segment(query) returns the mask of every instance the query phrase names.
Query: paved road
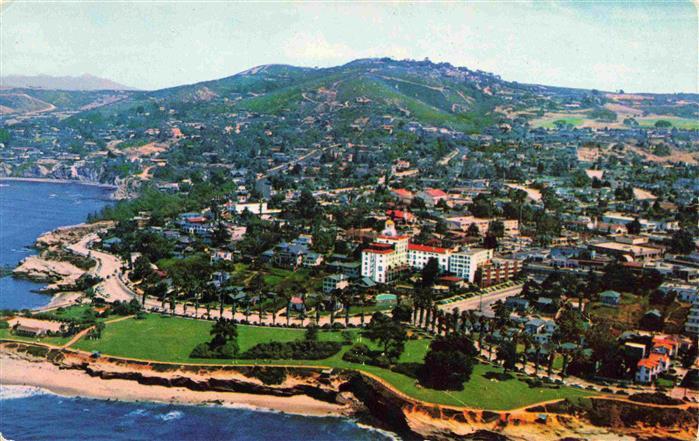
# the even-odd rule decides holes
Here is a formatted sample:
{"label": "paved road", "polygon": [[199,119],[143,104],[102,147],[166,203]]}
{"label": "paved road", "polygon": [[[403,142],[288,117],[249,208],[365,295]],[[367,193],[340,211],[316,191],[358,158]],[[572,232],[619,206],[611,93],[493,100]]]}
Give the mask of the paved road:
{"label": "paved road", "polygon": [[89,244],[100,239],[96,234],[91,234],[86,236],[78,242],[67,247],[72,251],[80,255],[92,257],[97,263],[96,267],[90,271],[104,280],[96,286],[97,292],[109,302],[122,301],[129,301],[137,297],[135,293],[125,285],[121,278],[122,274],[121,270],[122,262],[119,257],[100,251],[90,249]]}
{"label": "paved road", "polygon": [[446,311],[450,311],[454,308],[458,308],[462,311],[467,310],[478,310],[482,308],[483,314],[489,317],[494,317],[492,305],[499,300],[503,300],[509,297],[519,294],[522,290],[522,285],[511,287],[485,294],[481,296],[477,296],[456,302],[439,306],[439,308]]}

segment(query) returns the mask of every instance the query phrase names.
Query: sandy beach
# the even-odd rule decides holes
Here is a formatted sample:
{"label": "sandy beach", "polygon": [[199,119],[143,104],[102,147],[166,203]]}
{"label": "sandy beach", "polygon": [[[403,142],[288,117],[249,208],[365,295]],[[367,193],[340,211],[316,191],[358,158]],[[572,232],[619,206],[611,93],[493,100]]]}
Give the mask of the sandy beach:
{"label": "sandy beach", "polygon": [[39,387],[60,395],[135,402],[144,401],[185,404],[214,404],[235,407],[247,407],[272,410],[295,414],[311,416],[343,415],[348,413],[348,407],[316,400],[304,395],[284,397],[227,392],[217,392],[195,391],[183,388],[151,385],[142,385],[133,381],[116,379],[108,380],[92,377],[80,370],[62,369],[48,362],[35,362],[24,360],[6,353],[0,353],[0,384]]}

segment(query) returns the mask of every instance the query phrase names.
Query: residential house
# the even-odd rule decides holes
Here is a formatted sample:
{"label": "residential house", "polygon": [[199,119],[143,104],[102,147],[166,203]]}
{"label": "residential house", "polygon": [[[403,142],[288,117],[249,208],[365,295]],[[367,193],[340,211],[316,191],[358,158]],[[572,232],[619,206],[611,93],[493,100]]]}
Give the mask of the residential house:
{"label": "residential house", "polygon": [[612,306],[616,306],[620,304],[621,298],[621,294],[615,291],[611,290],[607,290],[599,294],[600,300],[603,304]]}
{"label": "residential house", "polygon": [[435,207],[438,203],[442,201],[446,202],[448,199],[448,194],[442,190],[432,188],[428,188],[424,190],[417,193],[415,197],[422,199],[427,207]]}
{"label": "residential house", "polygon": [[670,368],[670,358],[666,355],[658,353],[651,353],[649,356],[638,361],[637,366],[637,370],[635,376],[635,380],[640,383],[650,383],[656,380],[656,378]]}
{"label": "residential house", "polygon": [[349,286],[349,279],[346,275],[342,274],[333,274],[328,276],[323,279],[323,292],[327,294],[335,290],[343,290]]}

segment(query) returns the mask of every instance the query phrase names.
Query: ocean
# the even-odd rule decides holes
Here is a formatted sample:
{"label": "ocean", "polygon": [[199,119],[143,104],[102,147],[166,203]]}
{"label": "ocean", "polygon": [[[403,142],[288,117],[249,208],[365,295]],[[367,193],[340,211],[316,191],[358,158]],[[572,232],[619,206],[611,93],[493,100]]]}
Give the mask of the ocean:
{"label": "ocean", "polygon": [[[0,385],[0,432],[5,439],[18,441],[39,440],[53,441],[68,440],[166,440],[170,441],[199,440],[252,441],[294,440],[313,441],[386,440],[394,438],[378,431],[361,426],[349,419],[336,417],[307,417],[264,411],[216,406],[188,406],[153,403],[134,403],[63,397],[36,388]],[[109,189],[86,185],[11,181],[0,181],[0,266],[13,267],[23,258],[37,252],[31,246],[41,233],[60,227],[84,222],[89,213],[97,211],[109,203]],[[39,307],[49,303],[51,296],[33,293],[44,285],[7,276],[0,278],[0,309],[18,309]]]}
{"label": "ocean", "polygon": [[[39,182],[13,181],[1,180],[0,185],[0,266],[12,269],[24,258],[37,252],[32,247],[37,237],[41,234],[61,226],[77,224],[85,221],[89,213],[96,212],[109,203],[110,190],[102,187],[83,185]],[[47,305],[51,301],[51,296],[34,292],[42,288],[42,284],[7,276],[0,278],[0,309],[14,309],[33,308]]]}
{"label": "ocean", "polygon": [[0,431],[5,439],[17,441],[48,440],[116,441],[159,440],[246,441],[251,440],[278,441],[311,440],[332,441],[390,440],[395,438],[384,432],[363,427],[349,419],[336,417],[308,417],[239,408],[229,408],[217,406],[190,406],[140,402],[134,403],[64,397],[46,392],[40,389],[22,386],[0,386]]}

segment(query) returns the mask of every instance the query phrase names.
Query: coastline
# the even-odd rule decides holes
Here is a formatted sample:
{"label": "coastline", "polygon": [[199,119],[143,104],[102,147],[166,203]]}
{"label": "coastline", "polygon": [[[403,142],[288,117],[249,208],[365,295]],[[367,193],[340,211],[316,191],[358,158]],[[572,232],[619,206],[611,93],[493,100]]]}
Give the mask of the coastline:
{"label": "coastline", "polygon": [[51,183],[56,184],[75,184],[98,187],[107,189],[111,189],[115,190],[118,189],[118,185],[107,184],[96,182],[84,181],[68,179],[45,178],[31,177],[0,177],[0,182],[6,181],[25,182]]}
{"label": "coastline", "polygon": [[120,379],[103,379],[91,376],[83,371],[62,369],[47,361],[30,361],[11,356],[3,352],[0,356],[0,383],[4,386],[29,386],[47,390],[58,395],[130,402],[139,402],[143,401],[187,405],[214,405],[243,408],[261,411],[274,411],[305,416],[324,416],[347,417],[351,412],[350,407],[320,401],[304,395],[297,395],[289,397],[250,394],[235,392],[196,391],[180,387],[168,387],[156,385],[143,385],[132,381]]}

